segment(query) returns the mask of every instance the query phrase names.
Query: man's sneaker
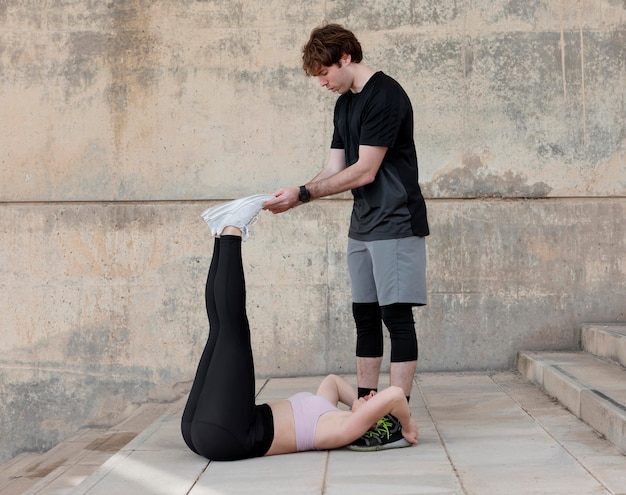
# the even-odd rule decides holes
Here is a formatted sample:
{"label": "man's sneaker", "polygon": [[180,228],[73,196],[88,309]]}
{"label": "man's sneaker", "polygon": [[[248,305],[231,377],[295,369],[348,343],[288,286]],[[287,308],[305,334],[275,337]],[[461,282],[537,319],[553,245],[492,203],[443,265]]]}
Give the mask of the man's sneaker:
{"label": "man's sneaker", "polygon": [[406,447],[413,445],[405,439],[402,434],[402,428],[399,420],[389,413],[378,422],[374,429],[367,432],[360,438],[353,443],[347,446],[348,449],[356,451],[374,451]]}
{"label": "man's sneaker", "polygon": [[213,236],[220,235],[225,227],[230,226],[236,227],[242,231],[242,240],[247,240],[249,236],[249,227],[257,222],[257,216],[262,208],[263,203],[275,197],[267,194],[258,194],[252,196],[246,197],[207,209],[201,215],[210,228]]}

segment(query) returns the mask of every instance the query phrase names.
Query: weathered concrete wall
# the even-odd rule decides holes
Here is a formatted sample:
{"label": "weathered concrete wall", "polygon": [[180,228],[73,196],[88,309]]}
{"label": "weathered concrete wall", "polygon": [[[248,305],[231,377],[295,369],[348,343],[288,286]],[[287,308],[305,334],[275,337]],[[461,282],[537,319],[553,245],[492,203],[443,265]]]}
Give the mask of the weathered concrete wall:
{"label": "weathered concrete wall", "polygon": [[[420,168],[433,234],[428,240],[429,305],[415,311],[420,340],[420,370],[507,369],[520,348],[574,348],[577,326],[583,321],[625,321],[626,304],[626,49],[625,6],[623,0],[458,2],[450,1],[297,2],[175,1],[66,2],[46,2],[46,9],[26,0],[0,3],[0,220],[0,462],[25,449],[46,449],[84,424],[105,424],[126,408],[146,400],[169,400],[185,391],[207,335],[202,292],[213,243],[198,213],[216,201],[303,183],[323,166],[330,138],[334,98],[300,70],[300,49],[311,29],[325,18],[353,28],[364,46],[367,62],[402,81],[414,104]],[[264,212],[245,248],[249,309],[259,375],[317,374],[354,371],[354,340],[344,248],[350,201],[347,195],[314,203],[277,217]]]}
{"label": "weathered concrete wall", "polygon": [[[171,399],[181,392],[192,375],[208,331],[202,294],[213,243],[198,213],[205,203],[171,203],[152,204],[12,204],[0,208],[0,225],[11,227],[3,229],[1,310],[4,332],[0,343],[1,415],[0,438],[14,452],[24,447],[49,447],[82,423],[105,424],[134,402]],[[421,354],[419,366],[422,370],[508,369],[519,349],[569,349],[578,345],[575,330],[581,321],[624,321],[625,315],[626,202],[619,199],[572,199],[568,200],[429,201],[433,234],[428,241],[430,304],[415,311]],[[258,375],[282,376],[354,371],[354,338],[344,248],[350,201],[321,201],[282,217],[263,212],[244,251],[248,287],[248,304]]]}
{"label": "weathered concrete wall", "polygon": [[414,102],[422,182],[430,197],[519,196],[622,196],[626,187],[624,157],[624,93],[626,66],[625,8],[622,0],[573,1],[384,1],[290,2],[139,0],[131,1],[47,2],[45,10],[26,0],[0,3],[0,48],[2,184],[2,201],[183,200],[226,198],[301,182],[315,173],[324,163],[335,96],[316,88],[316,80],[305,78],[300,68],[300,49],[311,29],[325,18],[351,26],[361,38],[368,62],[400,79]]}

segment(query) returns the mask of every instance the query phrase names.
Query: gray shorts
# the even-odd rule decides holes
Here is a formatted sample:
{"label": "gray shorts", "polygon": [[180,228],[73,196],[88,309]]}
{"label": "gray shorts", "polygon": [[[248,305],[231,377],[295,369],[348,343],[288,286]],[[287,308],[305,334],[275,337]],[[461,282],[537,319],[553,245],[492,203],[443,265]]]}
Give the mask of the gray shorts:
{"label": "gray shorts", "polygon": [[416,305],[425,305],[427,301],[426,280],[426,255],[425,238],[415,236],[406,238],[372,241],[359,241],[349,238],[347,252],[348,266],[351,283],[353,303],[368,303],[377,302],[381,306],[397,303],[404,303]]}

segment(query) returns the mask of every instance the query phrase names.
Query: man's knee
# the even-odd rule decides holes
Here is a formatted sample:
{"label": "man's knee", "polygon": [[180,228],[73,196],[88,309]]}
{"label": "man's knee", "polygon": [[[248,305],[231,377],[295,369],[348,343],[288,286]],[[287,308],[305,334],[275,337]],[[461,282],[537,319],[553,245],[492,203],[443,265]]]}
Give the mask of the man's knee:
{"label": "man's knee", "polygon": [[391,342],[391,362],[400,362],[413,361],[417,360],[418,354],[418,347],[412,310],[412,306],[407,304],[393,304],[381,307],[381,314],[383,322],[389,331]]}
{"label": "man's knee", "polygon": [[382,331],[381,310],[378,303],[353,303],[352,308],[357,331],[356,354],[359,357],[379,357],[383,355],[383,338]]}

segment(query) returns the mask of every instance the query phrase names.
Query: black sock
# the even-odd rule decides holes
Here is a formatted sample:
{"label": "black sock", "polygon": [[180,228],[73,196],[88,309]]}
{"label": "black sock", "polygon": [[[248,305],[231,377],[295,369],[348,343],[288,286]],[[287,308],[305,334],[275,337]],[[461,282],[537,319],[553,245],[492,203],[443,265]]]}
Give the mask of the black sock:
{"label": "black sock", "polygon": [[371,391],[373,391],[377,392],[377,388],[368,388],[358,387],[358,398],[361,398],[368,395]]}

